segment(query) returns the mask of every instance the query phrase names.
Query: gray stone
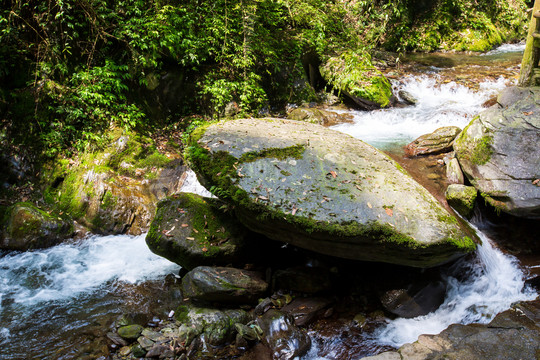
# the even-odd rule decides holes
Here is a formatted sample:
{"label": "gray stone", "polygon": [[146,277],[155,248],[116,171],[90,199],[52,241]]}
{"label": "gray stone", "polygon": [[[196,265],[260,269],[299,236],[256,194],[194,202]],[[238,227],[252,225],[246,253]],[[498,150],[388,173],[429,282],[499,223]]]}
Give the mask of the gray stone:
{"label": "gray stone", "polygon": [[450,184],[464,184],[464,176],[458,161],[457,158],[452,158],[447,164],[446,170],[446,174],[447,180]]}
{"label": "gray stone", "polygon": [[486,110],[472,120],[456,140],[454,146],[461,168],[474,187],[478,189],[485,200],[497,209],[515,216],[536,219],[540,218],[540,146],[540,88],[525,89],[510,89],[504,92],[501,97],[507,92],[512,92],[512,101],[508,100],[505,108],[491,108]]}
{"label": "gray stone", "polygon": [[237,217],[249,228],[271,238],[324,254],[357,260],[380,261],[420,267],[430,267],[450,261],[474,249],[473,234],[460,225],[437,201],[433,196],[389,157],[367,144],[348,135],[313,124],[281,119],[240,119],[213,124],[194,133],[187,153],[192,167],[203,183],[224,195],[235,207]]}
{"label": "gray stone", "polygon": [[399,353],[390,351],[389,352],[385,352],[374,356],[365,357],[360,360],[403,360]]}
{"label": "gray stone", "polygon": [[325,126],[331,126],[343,123],[353,123],[353,116],[349,114],[341,114],[334,112],[321,109],[314,108],[310,108],[300,107],[302,108],[297,108],[290,112],[287,117],[292,120],[304,121]]}
{"label": "gray stone", "polygon": [[189,270],[201,265],[224,265],[234,263],[240,260],[245,252],[247,229],[229,213],[223,210],[224,203],[212,198],[205,198],[195,194],[181,193],[158,203],[156,215],[150,226],[150,230],[146,238],[146,242],[151,251],[170,260]]}
{"label": "gray stone", "polygon": [[472,216],[475,202],[476,200],[478,191],[474,187],[457,184],[450,184],[447,189],[445,195],[449,205],[457,211],[458,213],[466,218],[470,218]]}
{"label": "gray stone", "polygon": [[409,92],[405,90],[400,90],[398,93],[399,97],[406,103],[410,105],[415,105],[418,101],[418,99],[413,95]]}
{"label": "gray stone", "polygon": [[436,154],[451,151],[452,149],[453,142],[456,137],[461,131],[460,127],[452,126],[448,126],[446,127],[442,127],[429,134],[426,134],[421,136],[409,144],[405,148],[405,153],[409,156],[416,156],[421,155]]}
{"label": "gray stone", "polygon": [[[531,360],[538,359],[538,355],[540,340],[540,302],[536,300],[531,302],[520,303],[514,308],[503,312],[496,316],[490,324],[452,325],[438,335],[421,335],[415,343],[403,345],[398,351],[401,359],[410,360],[454,359],[459,360]],[[383,360],[376,357],[368,359]]]}
{"label": "gray stone", "polygon": [[199,301],[240,304],[251,303],[256,303],[259,298],[264,296],[268,288],[268,284],[262,279],[262,274],[257,272],[223,267],[212,267],[200,266],[190,271],[182,280],[182,290],[183,296],[195,301]]}
{"label": "gray stone", "polygon": [[284,306],[281,310],[293,316],[296,326],[303,326],[307,325],[316,319],[317,316],[324,312],[327,307],[331,304],[331,300],[324,298],[295,298],[291,303]]}

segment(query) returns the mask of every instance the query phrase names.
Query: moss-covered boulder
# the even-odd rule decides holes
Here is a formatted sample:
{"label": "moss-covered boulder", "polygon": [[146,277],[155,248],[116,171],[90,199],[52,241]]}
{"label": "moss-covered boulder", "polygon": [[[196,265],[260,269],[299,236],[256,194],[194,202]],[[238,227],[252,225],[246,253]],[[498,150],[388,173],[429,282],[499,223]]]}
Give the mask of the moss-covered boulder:
{"label": "moss-covered boulder", "polygon": [[180,190],[183,179],[182,175],[185,170],[178,159],[176,163],[158,151],[152,139],[131,133],[113,132],[110,144],[100,151],[89,151],[81,154],[74,160],[57,162],[47,173],[48,182],[46,192],[47,199],[61,210],[95,233],[139,235],[147,230],[154,215],[157,201]]}
{"label": "moss-covered boulder", "polygon": [[473,119],[455,141],[454,146],[455,152],[463,171],[474,187],[478,189],[485,200],[497,209],[513,215],[528,218],[540,218],[540,146],[540,88],[521,89],[515,88],[509,88],[504,91],[499,98],[500,107],[489,108]]}
{"label": "moss-covered boulder", "polygon": [[45,212],[34,205],[26,202],[21,202],[13,205],[5,210],[0,218],[0,248],[10,250],[18,250],[22,251],[39,248],[44,248],[56,245],[72,235],[73,231],[73,222],[65,218]]}
{"label": "moss-covered boulder", "polygon": [[391,84],[382,73],[373,66],[370,55],[366,53],[347,51],[338,56],[330,57],[321,67],[321,73],[323,77],[331,86],[342,94],[348,97],[358,106],[363,109],[369,110],[387,107],[389,106],[393,95]]}
{"label": "moss-covered boulder", "polygon": [[450,184],[447,189],[445,195],[449,205],[453,207],[458,213],[467,218],[469,218],[472,216],[475,203],[477,196],[478,191],[472,186],[467,186],[459,184]]}
{"label": "moss-covered boulder", "polygon": [[409,156],[413,156],[435,154],[451,151],[452,149],[453,142],[456,137],[461,131],[460,127],[452,126],[445,127],[442,127],[437,129],[431,133],[423,135],[419,137],[405,147],[405,153]]}
{"label": "moss-covered boulder", "polygon": [[250,271],[227,267],[216,267],[200,266],[188,272],[182,280],[182,293],[184,297],[196,301],[215,302],[233,304],[243,304],[256,303],[259,298],[263,297],[268,288],[268,283],[264,281],[261,274],[254,271]]}
{"label": "moss-covered boulder", "polygon": [[410,175],[386,155],[367,144],[348,135],[313,124],[281,119],[240,119],[213,124],[195,131],[187,152],[192,167],[202,182],[216,194],[234,205],[237,217],[249,228],[271,238],[324,254],[357,260],[378,261],[422,267],[434,266],[451,260],[475,249],[472,230],[465,230],[460,223],[443,208],[429,192],[413,180]]}
{"label": "moss-covered boulder", "polygon": [[172,261],[189,270],[201,265],[227,265],[241,260],[247,247],[246,243],[247,229],[232,216],[223,202],[212,198],[205,198],[198,195],[187,193],[181,193],[158,202],[156,215],[151,224],[146,240],[151,251]]}
{"label": "moss-covered boulder", "polygon": [[287,116],[289,119],[308,122],[325,126],[331,126],[343,123],[352,123],[353,119],[352,115],[348,114],[341,114],[334,112],[326,110],[314,108],[310,108],[300,107],[290,112]]}

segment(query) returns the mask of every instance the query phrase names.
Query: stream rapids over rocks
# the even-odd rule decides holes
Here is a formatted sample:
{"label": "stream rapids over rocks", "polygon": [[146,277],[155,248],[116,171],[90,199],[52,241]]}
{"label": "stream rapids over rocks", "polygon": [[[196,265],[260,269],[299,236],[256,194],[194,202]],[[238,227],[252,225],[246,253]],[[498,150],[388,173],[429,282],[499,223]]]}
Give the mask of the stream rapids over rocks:
{"label": "stream rapids over rocks", "polygon": [[[93,236],[80,240],[74,240],[48,249],[25,252],[3,252],[0,257],[0,359],[28,359],[32,358],[63,359],[80,358],[85,353],[87,358],[107,358],[100,354],[107,353],[106,333],[113,327],[114,322],[122,313],[133,313],[152,323],[154,317],[173,309],[180,296],[170,284],[180,267],[150,252],[145,243],[145,234],[136,237],[122,236]],[[354,123],[337,125],[332,128],[352,135],[396,157],[402,156],[403,146],[420,135],[431,132],[439,127],[453,125],[462,128],[483,108],[483,104],[504,87],[513,84],[519,70],[518,65],[523,45],[505,45],[484,55],[413,55],[402,61],[401,75],[388,71],[387,76],[393,80],[395,93],[404,89],[419,100],[415,106],[367,112],[349,111],[354,117]],[[518,301],[533,300],[537,293],[525,286],[524,270],[516,258],[497,249],[497,235],[491,241],[481,230],[493,235],[493,229],[478,213],[470,222],[478,228],[482,243],[475,255],[466,257],[446,268],[441,276],[446,283],[447,292],[443,303],[437,310],[426,315],[408,319],[381,320],[369,334],[357,333],[344,322],[309,329],[312,348],[302,359],[359,359],[415,341],[422,334],[437,334],[452,324],[486,323]],[[211,196],[197,181],[194,174],[190,171],[181,191]],[[539,266],[534,261],[527,265]]]}

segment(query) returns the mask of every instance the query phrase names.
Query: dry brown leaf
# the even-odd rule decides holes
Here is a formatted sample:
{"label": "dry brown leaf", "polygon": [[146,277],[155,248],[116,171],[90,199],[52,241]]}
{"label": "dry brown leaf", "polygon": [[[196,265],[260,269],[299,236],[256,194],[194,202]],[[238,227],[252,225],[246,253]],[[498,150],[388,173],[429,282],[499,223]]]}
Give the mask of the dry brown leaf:
{"label": "dry brown leaf", "polygon": [[195,240],[195,238],[191,237],[186,237],[187,240]]}
{"label": "dry brown leaf", "polygon": [[203,247],[202,250],[203,252],[207,252],[209,250],[205,247]]}
{"label": "dry brown leaf", "polygon": [[528,111],[530,112],[524,112],[522,113],[526,116],[529,116],[533,114],[533,111]]}
{"label": "dry brown leaf", "polygon": [[335,178],[337,177],[337,173],[336,172],[332,170],[331,172],[330,170],[330,173],[334,179]]}
{"label": "dry brown leaf", "polygon": [[180,225],[182,226],[180,227],[185,227],[183,228],[190,226],[188,224],[184,223]]}
{"label": "dry brown leaf", "polygon": [[368,201],[367,205],[371,210],[372,206]]}
{"label": "dry brown leaf", "polygon": [[532,182],[534,186],[535,185],[540,186],[540,179],[537,179]]}
{"label": "dry brown leaf", "polygon": [[393,216],[393,210],[390,208],[385,208],[385,210],[387,214],[387,215],[392,216]]}
{"label": "dry brown leaf", "polygon": [[296,214],[297,210],[296,206],[295,208],[294,206],[291,213],[293,216]]}

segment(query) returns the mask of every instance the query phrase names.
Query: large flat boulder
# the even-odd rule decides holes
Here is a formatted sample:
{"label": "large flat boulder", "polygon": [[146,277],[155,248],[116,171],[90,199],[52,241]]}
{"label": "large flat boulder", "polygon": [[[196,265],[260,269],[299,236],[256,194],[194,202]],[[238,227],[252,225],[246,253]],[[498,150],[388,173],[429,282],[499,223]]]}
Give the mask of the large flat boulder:
{"label": "large flat boulder", "polygon": [[515,216],[540,219],[540,88],[521,89],[517,88],[508,88],[499,97],[500,108],[490,108],[483,112],[472,120],[455,141],[454,148],[458,159],[463,171],[472,184],[479,190],[481,195],[492,205],[500,210]]}
{"label": "large flat boulder", "polygon": [[271,238],[324,254],[350,259],[386,262],[421,267],[429,267],[444,263],[475,249],[474,232],[463,228],[461,224],[443,208],[429,192],[413,180],[410,175],[386,155],[369,145],[348,135],[313,124],[281,119],[240,119],[213,124],[196,130],[193,134],[187,155],[200,180],[219,197],[233,204],[239,219],[248,227]]}

